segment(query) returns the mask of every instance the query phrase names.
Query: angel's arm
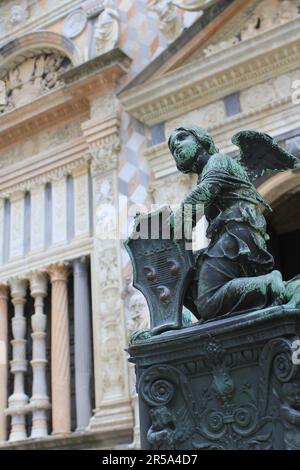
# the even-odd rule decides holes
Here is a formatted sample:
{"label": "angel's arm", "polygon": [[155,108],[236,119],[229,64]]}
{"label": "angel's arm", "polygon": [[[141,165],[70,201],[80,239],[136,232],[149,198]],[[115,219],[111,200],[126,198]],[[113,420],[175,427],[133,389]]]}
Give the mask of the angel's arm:
{"label": "angel's arm", "polygon": [[220,192],[222,188],[222,185],[208,178],[202,181],[187,195],[182,204],[183,205],[191,205],[194,207],[200,204],[204,204],[209,202],[213,200]]}
{"label": "angel's arm", "polygon": [[230,177],[230,171],[226,172],[223,167],[226,167],[226,159],[231,157],[219,155],[216,157],[212,157],[210,160],[205,174],[195,188],[187,195],[179,208],[174,215],[174,224],[178,225],[182,224],[183,218],[186,224],[190,221],[193,227],[194,227],[198,221],[199,217],[202,216],[202,205],[213,201],[221,191],[221,190],[229,185],[226,180],[226,176]]}

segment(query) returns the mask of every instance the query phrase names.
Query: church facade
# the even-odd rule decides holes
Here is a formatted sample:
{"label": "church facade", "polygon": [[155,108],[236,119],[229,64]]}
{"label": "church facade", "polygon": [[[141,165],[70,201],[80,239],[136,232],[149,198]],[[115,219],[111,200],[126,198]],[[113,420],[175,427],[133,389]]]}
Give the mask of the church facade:
{"label": "church facade", "polygon": [[[197,124],[208,129],[220,150],[233,154],[237,150],[231,143],[232,134],[244,128],[261,130],[271,135],[293,154],[300,155],[300,0],[133,0],[8,0],[0,4],[0,383],[0,448],[23,449],[75,449],[139,448],[138,410],[133,368],[128,364],[125,349],[131,332],[148,326],[147,306],[141,294],[133,288],[131,266],[123,245],[137,211],[149,211],[152,204],[178,204],[196,181],[192,176],[179,174],[166,144],[171,130],[181,124]],[[299,204],[300,172],[296,170],[260,178],[257,188],[274,210],[266,218],[273,241],[271,249],[278,267],[288,279],[299,273],[300,261],[290,247],[300,239],[300,215]],[[197,231],[197,245],[206,243],[203,219]]]}

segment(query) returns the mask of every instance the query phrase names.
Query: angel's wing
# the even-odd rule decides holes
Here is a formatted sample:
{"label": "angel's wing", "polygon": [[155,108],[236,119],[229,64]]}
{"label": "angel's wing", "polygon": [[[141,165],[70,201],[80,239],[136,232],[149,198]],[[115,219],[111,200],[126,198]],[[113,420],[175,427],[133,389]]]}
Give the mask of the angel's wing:
{"label": "angel's wing", "polygon": [[248,174],[251,179],[255,179],[263,175],[266,170],[280,171],[294,168],[298,164],[300,164],[300,160],[280,147],[272,137],[267,134],[258,132],[253,130],[242,130],[234,135],[232,138],[232,143],[238,146],[240,150],[240,162],[246,167]]}

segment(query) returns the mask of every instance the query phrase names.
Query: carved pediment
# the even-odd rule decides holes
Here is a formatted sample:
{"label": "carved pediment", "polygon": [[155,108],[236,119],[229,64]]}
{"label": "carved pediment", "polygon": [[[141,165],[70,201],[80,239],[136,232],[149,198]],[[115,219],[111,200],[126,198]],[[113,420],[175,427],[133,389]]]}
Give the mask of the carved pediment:
{"label": "carved pediment", "polygon": [[218,31],[215,34],[202,48],[191,56],[187,62],[189,63],[196,60],[208,57],[233,47],[238,44],[263,34],[282,25],[300,18],[300,0],[256,0],[251,2],[239,13]]}
{"label": "carved pediment", "polygon": [[58,78],[60,73],[67,70],[71,64],[70,60],[65,56],[57,52],[49,52],[26,58],[17,65],[13,66],[0,80],[0,114],[31,102],[35,99],[51,90],[56,88],[62,84],[61,80]]}
{"label": "carved pediment", "polygon": [[[150,125],[174,119],[179,115],[207,106],[219,99],[236,92],[244,90],[257,84],[299,69],[300,32],[300,0],[228,0],[224,8],[200,29],[192,27],[181,35],[178,40],[159,56],[125,87],[119,95],[125,109],[137,119]],[[217,2],[214,8],[220,8],[221,2]],[[197,22],[197,26],[201,25],[202,16]]]}

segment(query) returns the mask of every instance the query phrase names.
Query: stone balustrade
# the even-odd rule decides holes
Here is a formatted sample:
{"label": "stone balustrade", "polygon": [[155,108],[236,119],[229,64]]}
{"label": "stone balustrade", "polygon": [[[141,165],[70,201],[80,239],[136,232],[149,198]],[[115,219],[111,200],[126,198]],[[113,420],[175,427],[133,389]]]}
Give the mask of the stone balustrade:
{"label": "stone balustrade", "polygon": [[[88,274],[88,257],[80,257],[72,262],[53,264],[40,271],[32,272],[25,276],[12,278],[9,282],[0,284],[0,443],[23,441],[33,438],[38,439],[51,435],[60,436],[68,436],[73,430],[82,431],[88,428],[92,412],[92,352],[90,298]],[[72,265],[74,282],[74,324],[75,388],[76,426],[71,426],[71,387],[70,364],[70,323],[68,278],[72,271]],[[52,306],[45,313],[44,304],[47,297]],[[9,341],[12,347],[11,357],[8,357]],[[8,396],[9,385],[12,381],[12,394]],[[50,380],[46,377],[50,365]],[[9,430],[7,430],[7,417],[9,417]]]}

